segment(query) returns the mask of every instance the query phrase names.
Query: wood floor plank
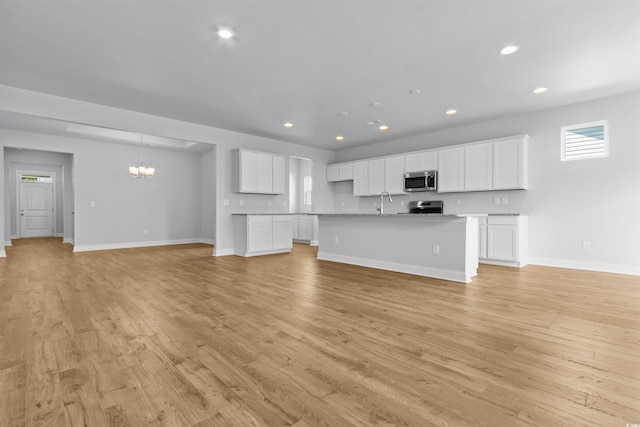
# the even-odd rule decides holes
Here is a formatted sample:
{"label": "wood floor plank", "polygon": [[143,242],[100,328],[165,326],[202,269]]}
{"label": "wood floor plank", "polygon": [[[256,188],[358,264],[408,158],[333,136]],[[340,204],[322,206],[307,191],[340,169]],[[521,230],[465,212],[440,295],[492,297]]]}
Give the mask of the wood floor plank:
{"label": "wood floor plank", "polygon": [[36,425],[69,426],[389,426],[614,426],[640,422],[640,281],[639,277],[531,266],[520,268],[482,265],[472,283],[463,284],[316,260],[316,248],[295,244],[292,253],[250,258],[211,256],[211,246],[198,244],[77,253],[57,238],[15,240],[0,265],[0,427]]}

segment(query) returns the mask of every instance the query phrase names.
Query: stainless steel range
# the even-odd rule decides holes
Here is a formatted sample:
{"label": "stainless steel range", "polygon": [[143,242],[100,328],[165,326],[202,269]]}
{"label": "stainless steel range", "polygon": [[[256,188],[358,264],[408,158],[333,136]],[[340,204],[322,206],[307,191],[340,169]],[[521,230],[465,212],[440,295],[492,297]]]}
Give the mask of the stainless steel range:
{"label": "stainless steel range", "polygon": [[410,214],[443,214],[443,201],[411,201],[408,205]]}

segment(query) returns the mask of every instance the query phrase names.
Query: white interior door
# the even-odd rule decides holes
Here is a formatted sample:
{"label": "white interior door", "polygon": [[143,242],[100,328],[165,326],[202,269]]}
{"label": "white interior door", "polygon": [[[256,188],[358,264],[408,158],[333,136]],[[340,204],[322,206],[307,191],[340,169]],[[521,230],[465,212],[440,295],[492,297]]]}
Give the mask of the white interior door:
{"label": "white interior door", "polygon": [[49,183],[44,183],[20,182],[19,218],[20,226],[20,237],[38,237],[53,236],[53,184]]}

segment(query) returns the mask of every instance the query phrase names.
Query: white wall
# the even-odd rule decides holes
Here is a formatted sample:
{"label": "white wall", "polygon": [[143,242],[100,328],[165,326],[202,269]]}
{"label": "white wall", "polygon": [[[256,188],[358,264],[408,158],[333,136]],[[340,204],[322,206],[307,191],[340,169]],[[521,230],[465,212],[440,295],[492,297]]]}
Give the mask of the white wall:
{"label": "white wall", "polygon": [[[521,134],[530,134],[529,157],[529,191],[518,191],[411,195],[394,197],[394,203],[384,208],[390,212],[407,210],[400,207],[400,201],[423,199],[445,201],[445,211],[458,213],[519,212],[529,215],[529,247],[530,261],[538,264],[636,274],[640,274],[640,154],[640,92],[633,92],[588,102],[499,119],[336,152],[336,162],[346,161]],[[605,119],[609,121],[611,147],[609,157],[605,158],[566,162],[560,162],[560,126],[591,122]],[[352,183],[335,183],[335,211],[375,212],[376,197],[355,198],[351,195]],[[509,205],[493,206],[493,197],[509,197]],[[582,240],[591,241],[592,250],[582,250]],[[454,203],[457,198],[462,202],[459,206]]]}
{"label": "white wall", "polygon": [[[0,85],[0,110],[143,133],[215,145],[215,255],[233,254],[232,212],[288,212],[288,192],[281,196],[242,194],[235,193],[233,184],[235,179],[232,152],[239,147],[288,156],[292,155],[311,159],[314,164],[314,209],[319,213],[333,210],[333,195],[325,176],[326,165],[333,162],[334,153],[332,152],[216,128],[59,97],[12,87]],[[65,150],[70,143],[64,138],[51,137],[46,140],[55,142],[48,150],[75,153],[74,163],[76,181],[92,175],[92,166],[100,161],[100,155],[108,155],[106,148],[99,144],[97,151],[84,148],[87,144],[76,145]],[[76,225],[86,228],[96,224],[99,219],[87,208],[89,201],[96,198],[88,188],[77,188],[75,194],[76,206]],[[104,175],[118,174],[122,163],[128,164],[129,160],[126,149],[116,152],[110,152],[110,159],[97,169]],[[138,241],[141,220],[128,218],[123,220],[127,229],[120,238],[126,241]],[[158,164],[157,177],[147,182],[139,183],[160,182],[161,168],[170,168],[171,158],[163,156],[158,159],[149,159]],[[94,236],[90,241],[82,244],[102,244],[111,242],[114,238],[107,233]],[[40,134],[32,134],[31,142],[23,141],[24,148],[42,149],[34,142]],[[178,209],[180,198],[184,195],[176,194],[171,211]],[[0,197],[0,215],[4,215],[4,197]],[[5,138],[0,133],[0,147],[6,145]],[[201,162],[196,158],[194,167],[199,168]],[[195,223],[200,230],[201,222],[199,217]],[[183,167],[178,160],[175,167]],[[4,192],[4,185],[0,185],[0,192]],[[80,230],[76,231],[76,240],[80,235]],[[287,160],[285,174],[289,173]],[[4,180],[4,173],[1,173],[0,180]],[[198,212],[203,211],[198,204]],[[174,183],[165,183],[171,187]],[[5,241],[3,234],[0,241]],[[135,223],[129,227],[128,222]],[[111,145],[126,147],[120,144]],[[136,208],[144,210],[142,206]]]}
{"label": "white wall", "polygon": [[215,172],[215,150],[212,150],[200,155],[201,169],[201,241],[207,243],[214,244],[215,240],[215,205],[216,201]]}
{"label": "white wall", "polygon": [[[6,130],[0,130],[0,144],[4,146],[25,148],[31,150],[43,150],[47,149],[74,154],[75,172],[75,250],[99,249],[113,247],[139,246],[164,243],[176,243],[186,241],[198,241],[200,237],[201,209],[200,159],[198,155],[158,149],[145,148],[144,162],[156,167],[156,176],[149,180],[139,180],[131,178],[128,173],[128,166],[139,162],[140,148],[132,145],[100,142],[88,140]],[[5,153],[5,165],[9,155]],[[95,208],[89,205],[95,201]]]}
{"label": "white wall", "polygon": [[67,241],[73,240],[72,213],[73,202],[72,183],[72,158],[71,154],[43,151],[21,150],[6,148],[4,165],[6,189],[9,202],[5,207],[6,217],[10,219],[5,225],[5,236],[13,237],[18,235],[17,191],[16,178],[16,171],[51,172],[56,173],[56,199],[55,203],[56,215],[55,234],[61,236]]}

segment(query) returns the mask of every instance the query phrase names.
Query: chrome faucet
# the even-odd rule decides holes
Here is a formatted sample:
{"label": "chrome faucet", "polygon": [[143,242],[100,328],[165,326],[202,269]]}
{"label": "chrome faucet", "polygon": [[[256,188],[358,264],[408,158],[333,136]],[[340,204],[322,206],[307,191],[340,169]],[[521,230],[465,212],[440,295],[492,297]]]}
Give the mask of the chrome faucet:
{"label": "chrome faucet", "polygon": [[392,199],[390,193],[383,191],[380,196],[380,206],[378,209],[380,214],[384,214],[384,197],[385,193],[388,197],[389,199],[389,202],[392,202]]}

